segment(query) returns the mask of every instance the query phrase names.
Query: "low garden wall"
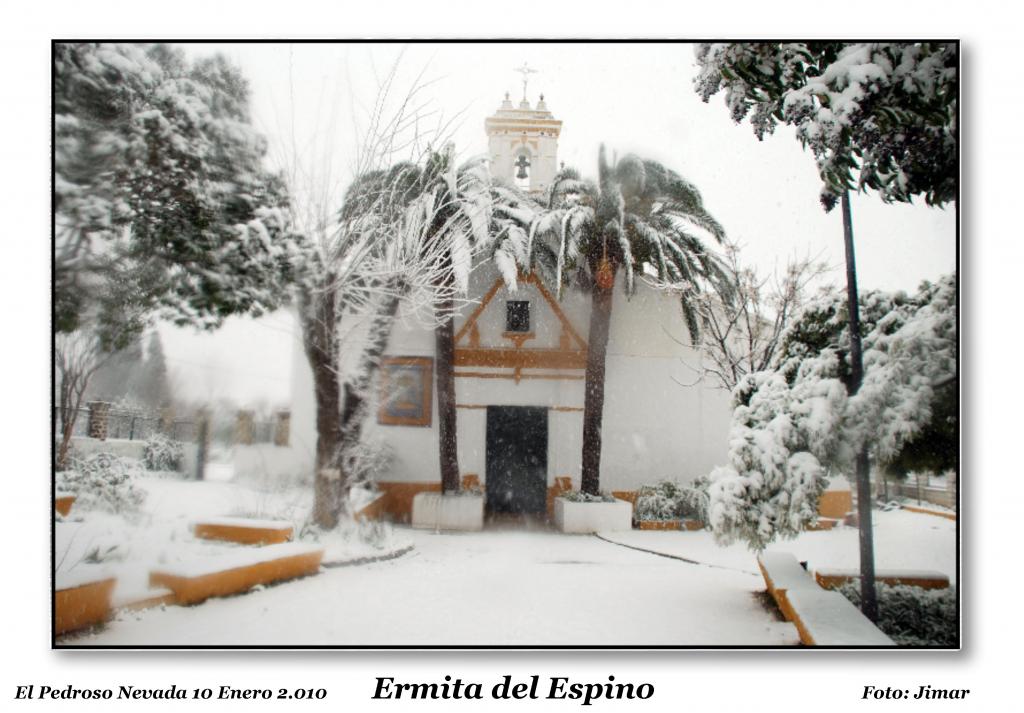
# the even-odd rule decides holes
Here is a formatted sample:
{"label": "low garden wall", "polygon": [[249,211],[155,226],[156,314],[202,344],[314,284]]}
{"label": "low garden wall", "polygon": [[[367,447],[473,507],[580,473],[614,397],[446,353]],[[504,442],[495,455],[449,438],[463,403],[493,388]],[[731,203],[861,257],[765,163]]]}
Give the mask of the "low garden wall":
{"label": "low garden wall", "polygon": [[[72,437],[71,442],[72,452],[79,457],[86,457],[99,453],[108,453],[120,457],[143,461],[146,441],[142,440],[116,439],[109,439],[103,440],[86,437]],[[181,444],[183,448],[183,457],[180,470],[187,478],[194,480],[197,476],[196,469],[197,465],[198,447],[196,443],[185,442]]]}
{"label": "low garden wall", "polygon": [[109,439],[103,440],[85,437],[72,437],[71,444],[73,455],[80,457],[87,457],[99,453],[107,453],[125,458],[140,460],[144,458],[145,441],[141,440],[115,439]]}

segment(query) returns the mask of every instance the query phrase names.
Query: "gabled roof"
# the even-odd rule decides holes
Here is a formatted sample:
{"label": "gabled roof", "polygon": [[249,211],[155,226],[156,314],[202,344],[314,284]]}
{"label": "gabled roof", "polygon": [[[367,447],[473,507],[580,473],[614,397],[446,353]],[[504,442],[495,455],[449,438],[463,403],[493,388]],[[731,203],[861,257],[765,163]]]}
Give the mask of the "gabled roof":
{"label": "gabled roof", "polygon": [[585,369],[588,345],[573,326],[559,304],[536,275],[520,275],[519,283],[533,285],[562,327],[558,348],[538,348],[525,346],[534,333],[506,333],[502,336],[510,341],[507,347],[488,347],[480,345],[478,322],[505,282],[500,278],[496,279],[473,312],[455,335],[455,349],[454,362],[456,366],[483,366],[514,369],[514,376],[518,381],[522,369]]}

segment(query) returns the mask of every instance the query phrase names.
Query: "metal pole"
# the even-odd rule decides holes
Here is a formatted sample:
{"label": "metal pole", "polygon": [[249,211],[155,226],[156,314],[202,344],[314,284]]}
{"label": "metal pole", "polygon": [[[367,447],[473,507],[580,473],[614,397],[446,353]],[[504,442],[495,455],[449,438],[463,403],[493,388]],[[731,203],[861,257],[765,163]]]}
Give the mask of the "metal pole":
{"label": "metal pole", "polygon": [[[869,453],[865,443],[856,456],[855,470],[858,498],[858,514],[861,578],[861,601],[863,614],[872,621],[876,621],[878,616],[874,566]],[[851,380],[849,391],[850,395],[857,394],[863,379],[863,363],[861,337],[851,210],[848,191],[844,191],[841,200],[844,232],[850,341]]]}

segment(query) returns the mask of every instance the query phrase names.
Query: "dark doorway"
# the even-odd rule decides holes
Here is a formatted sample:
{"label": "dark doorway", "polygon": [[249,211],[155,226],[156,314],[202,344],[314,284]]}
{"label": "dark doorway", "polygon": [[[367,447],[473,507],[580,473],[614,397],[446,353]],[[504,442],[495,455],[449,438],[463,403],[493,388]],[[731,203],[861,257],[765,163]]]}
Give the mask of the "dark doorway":
{"label": "dark doorway", "polygon": [[542,514],[546,513],[547,487],[548,414],[546,407],[488,406],[487,411],[486,442],[486,484],[487,508],[490,514]]}

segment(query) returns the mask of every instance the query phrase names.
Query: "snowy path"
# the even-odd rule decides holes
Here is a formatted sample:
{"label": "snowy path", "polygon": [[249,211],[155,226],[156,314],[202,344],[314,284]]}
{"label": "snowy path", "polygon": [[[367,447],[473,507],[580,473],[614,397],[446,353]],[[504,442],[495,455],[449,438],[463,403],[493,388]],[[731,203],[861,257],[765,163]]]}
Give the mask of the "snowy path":
{"label": "snowy path", "polygon": [[65,642],[92,645],[461,645],[785,645],[797,642],[793,625],[775,620],[754,597],[764,584],[758,575],[694,565],[617,546],[590,536],[568,536],[545,532],[498,531],[468,534],[440,534],[403,530],[416,544],[414,552],[400,559],[357,567],[325,570],[318,576],[227,599],[212,600],[194,607],[174,607],[124,615],[97,634]]}
{"label": "snowy path", "polygon": [[[957,582],[956,559],[957,547],[955,522],[947,519],[901,510],[873,512],[873,525],[876,565],[880,569],[936,570],[947,575],[953,584]],[[607,540],[717,566],[758,573],[758,567],[754,556],[742,543],[724,547],[715,544],[711,533],[704,531],[688,532],[660,531],[630,531],[604,534]],[[830,531],[803,532],[795,540],[783,540],[770,545],[769,550],[793,553],[800,561],[807,561],[810,568],[859,568],[859,531],[852,527],[841,527]]]}

